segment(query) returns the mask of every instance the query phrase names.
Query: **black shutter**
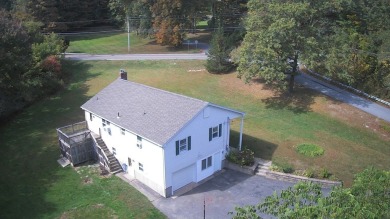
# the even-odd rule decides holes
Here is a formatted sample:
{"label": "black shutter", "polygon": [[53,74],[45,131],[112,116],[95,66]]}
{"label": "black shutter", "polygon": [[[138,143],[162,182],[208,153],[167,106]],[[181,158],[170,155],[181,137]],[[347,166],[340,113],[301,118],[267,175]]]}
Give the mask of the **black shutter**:
{"label": "black shutter", "polygon": [[191,136],[188,136],[188,141],[187,139],[188,143],[187,141],[188,146],[188,150],[191,150]]}
{"label": "black shutter", "polygon": [[209,141],[213,140],[212,139],[212,128],[209,128]]}
{"label": "black shutter", "polygon": [[219,124],[219,137],[221,137],[222,133],[222,124]]}
{"label": "black shutter", "polygon": [[176,155],[179,155],[179,141],[176,141]]}

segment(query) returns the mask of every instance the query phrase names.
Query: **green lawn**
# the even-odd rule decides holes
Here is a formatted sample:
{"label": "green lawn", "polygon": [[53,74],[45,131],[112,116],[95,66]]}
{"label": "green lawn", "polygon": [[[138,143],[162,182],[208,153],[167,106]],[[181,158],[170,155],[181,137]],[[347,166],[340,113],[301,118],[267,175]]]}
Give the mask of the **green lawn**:
{"label": "green lawn", "polygon": [[[318,101],[328,104],[333,102],[313,92],[297,89],[297,99],[280,98],[276,97],[263,99],[256,96],[268,91],[253,89],[253,85],[246,85],[236,77],[236,73],[221,75],[210,74],[204,71],[203,61],[108,61],[72,62],[68,61],[63,65],[73,76],[68,88],[54,96],[37,102],[7,124],[0,126],[0,170],[2,174],[0,181],[0,218],[89,218],[129,218],[158,218],[164,216],[150,204],[147,199],[127,184],[116,177],[108,178],[101,178],[88,166],[76,171],[69,167],[63,169],[56,162],[60,153],[58,148],[55,128],[84,120],[80,105],[118,77],[119,69],[126,69],[130,80],[201,99],[246,112],[244,127],[244,144],[255,150],[257,156],[268,159],[286,160],[296,168],[325,168],[348,184],[352,181],[353,175],[371,165],[384,169],[390,169],[390,142],[383,139],[377,134],[362,127],[357,127],[335,119],[325,113],[318,113],[312,106]],[[311,143],[321,146],[325,151],[324,155],[316,158],[311,158],[298,154],[293,146],[302,143]],[[239,121],[232,121],[232,145],[237,144]],[[92,178],[91,183],[85,183],[85,178]]]}
{"label": "green lawn", "polygon": [[[130,80],[212,102],[237,109],[246,112],[243,144],[248,146],[254,150],[257,156],[267,159],[284,160],[289,163],[297,169],[303,169],[307,168],[320,169],[325,168],[348,185],[352,182],[353,175],[371,165],[384,169],[390,169],[390,142],[383,139],[377,134],[363,127],[357,127],[333,118],[326,113],[318,113],[313,108],[317,101],[325,105],[335,102],[311,91],[299,87],[296,92],[297,98],[293,99],[282,97],[275,97],[263,99],[256,97],[257,93],[267,92],[261,90],[251,91],[253,85],[246,85],[236,77],[236,73],[224,75],[212,75],[203,70],[203,61],[126,61],[104,62],[80,62],[84,65],[90,65],[89,74],[99,74],[99,76],[92,78],[86,82],[87,96],[93,95],[117,77],[119,69],[126,69]],[[315,158],[307,157],[296,152],[295,146],[302,143],[311,143],[321,146],[325,150],[324,155]],[[237,144],[239,121],[233,121],[232,144]],[[75,73],[86,74],[76,69]]]}
{"label": "green lawn", "polygon": [[[40,101],[29,107],[22,113],[18,115],[8,123],[0,126],[0,210],[0,218],[145,218],[164,218],[165,216],[161,213],[139,192],[117,177],[101,178],[94,168],[82,167],[76,172],[72,167],[61,168],[56,161],[59,157],[58,141],[56,137],[56,128],[64,125],[83,120],[82,110],[78,107],[89,98],[87,93],[91,90],[84,81],[97,79],[104,80],[111,80],[111,77],[106,77],[108,72],[98,71],[89,63],[73,63],[66,66],[71,71],[75,70],[69,88],[51,97]],[[104,84],[94,84],[103,88]]]}
{"label": "green lawn", "polygon": [[[70,44],[66,52],[73,53],[105,54],[124,54],[128,53],[128,37],[127,33],[121,33],[117,33],[89,34],[66,36],[66,38],[70,40]],[[186,53],[190,52],[191,53],[200,52],[196,47],[192,45],[189,48],[186,44],[179,48],[173,48],[166,46],[161,46],[157,44],[154,39],[150,38],[142,38],[138,36],[134,33],[131,33],[130,38],[130,53]],[[188,38],[192,40],[198,39],[200,42],[204,42],[202,37],[195,37],[190,34]]]}

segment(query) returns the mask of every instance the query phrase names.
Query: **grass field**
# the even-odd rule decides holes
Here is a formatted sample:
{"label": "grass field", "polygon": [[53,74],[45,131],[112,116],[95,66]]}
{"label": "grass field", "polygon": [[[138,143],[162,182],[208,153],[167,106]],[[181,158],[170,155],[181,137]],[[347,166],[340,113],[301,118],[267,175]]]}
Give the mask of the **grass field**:
{"label": "grass field", "polygon": [[[123,54],[128,53],[128,38],[127,33],[117,32],[119,33],[87,34],[81,35],[67,36],[66,38],[70,40],[70,44],[66,52],[73,53],[105,54]],[[130,37],[130,53],[190,53],[201,52],[193,45],[188,46],[186,44],[179,48],[174,48],[166,46],[161,46],[155,43],[154,39],[148,38],[143,38],[139,37],[133,32]],[[208,42],[210,33],[200,33],[198,34],[187,34],[187,38],[193,41],[197,40],[200,42]]]}
{"label": "grass field", "polygon": [[[56,162],[60,153],[58,148],[55,128],[83,120],[83,113],[79,107],[88,99],[117,78],[119,69],[126,69],[130,80],[201,99],[246,112],[243,143],[255,151],[257,156],[267,159],[286,161],[297,169],[314,168],[325,168],[350,186],[354,174],[371,165],[383,169],[390,169],[390,133],[380,129],[384,123],[366,114],[301,87],[297,88],[295,96],[281,96],[263,86],[262,83],[255,82],[251,85],[246,85],[236,77],[236,73],[221,75],[213,75],[206,72],[202,61],[124,61],[74,62],[66,61],[64,67],[73,74],[67,89],[51,97],[40,101],[28,108],[7,124],[0,126],[0,170],[2,175],[0,179],[0,218],[159,218],[164,216],[150,204],[147,199],[131,187],[116,177],[102,179],[91,167],[82,167],[76,171],[71,168],[61,168]],[[311,143],[321,146],[325,151],[324,155],[316,158],[311,158],[298,154],[294,147],[302,143]],[[233,121],[232,144],[237,144],[239,121]]]}
{"label": "grass field", "polygon": [[[58,140],[57,141],[55,128],[82,120],[80,104],[88,99],[87,93],[92,91],[92,87],[88,87],[84,81],[99,78],[99,80],[108,82],[111,78],[99,71],[94,70],[89,63],[79,63],[71,66],[78,70],[73,75],[69,88],[49,98],[39,101],[17,116],[7,124],[3,124],[0,128],[0,210],[0,218],[117,218],[166,218],[142,194],[117,177],[101,178],[94,167],[80,167],[76,172],[72,167],[61,168],[56,161],[59,157]],[[95,84],[100,88],[106,84]]]}
{"label": "grass field", "polygon": [[[366,114],[344,104],[336,102],[305,88],[298,87],[294,97],[275,95],[274,91],[264,88],[262,84],[257,82],[251,85],[246,85],[236,77],[236,73],[221,75],[213,75],[206,72],[202,61],[163,61],[159,62],[149,61],[139,61],[135,62],[123,61],[116,62],[80,62],[81,65],[90,65],[90,69],[81,71],[76,67],[74,72],[80,74],[98,74],[98,76],[91,79],[81,86],[86,86],[86,96],[91,96],[107,85],[117,77],[119,68],[126,69],[129,74],[129,79],[134,81],[234,108],[246,112],[243,144],[253,149],[258,157],[288,162],[296,169],[320,169],[325,168],[349,185],[353,179],[353,175],[371,165],[386,169],[390,168],[390,133],[380,129],[378,124],[382,122]],[[324,155],[316,158],[306,157],[297,153],[295,147],[302,143],[311,143],[321,146],[325,150]],[[232,144],[237,144],[238,140],[239,121],[233,121]]]}

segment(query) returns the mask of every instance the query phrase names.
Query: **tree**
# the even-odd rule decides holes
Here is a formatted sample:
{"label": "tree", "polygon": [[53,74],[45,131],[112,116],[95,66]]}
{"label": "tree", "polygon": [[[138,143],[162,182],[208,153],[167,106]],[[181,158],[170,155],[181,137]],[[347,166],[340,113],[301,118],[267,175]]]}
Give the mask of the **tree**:
{"label": "tree", "polygon": [[229,71],[234,67],[232,62],[230,60],[230,53],[232,49],[232,43],[229,37],[225,35],[223,27],[219,27],[214,33],[213,31],[212,40],[211,38],[210,48],[208,52],[208,57],[206,65],[205,65],[207,70],[212,73],[225,73]]}
{"label": "tree", "polygon": [[[329,24],[328,19],[338,12],[330,3],[323,1],[296,0],[292,1],[276,0],[256,0],[248,2],[248,15],[245,24],[247,32],[234,60],[238,63],[239,78],[243,77],[247,83],[254,77],[260,77],[266,80],[267,83],[273,83],[282,88],[286,86],[285,78],[289,78],[288,86],[291,93],[293,91],[294,79],[298,72],[298,59],[303,62],[307,60],[311,62],[318,59],[317,55],[319,54],[318,45],[321,38],[327,34],[326,30]],[[326,17],[324,13],[328,13]]]}
{"label": "tree", "polygon": [[211,1],[212,18],[208,23],[211,28],[217,28],[220,21],[225,28],[225,31],[228,27],[228,31],[232,31],[236,29],[240,29],[242,26],[242,19],[247,10],[247,0],[221,0],[217,1]]}
{"label": "tree", "polygon": [[278,0],[253,0],[248,3],[248,17],[245,22],[247,34],[234,60],[238,63],[239,77],[243,77],[246,82],[255,77],[261,77],[268,83],[273,83],[284,88],[287,84],[286,79],[289,79],[288,84],[289,92],[293,90],[294,78],[298,73],[298,60],[310,68],[323,73],[336,79],[358,87],[372,87],[379,91],[386,86],[381,82],[387,76],[382,74],[388,60],[381,60],[380,50],[388,47],[382,46],[390,41],[385,33],[389,30],[390,6],[386,0],[370,1],[363,0],[353,1],[344,0],[330,1],[319,1],[297,0],[290,1]]}
{"label": "tree", "polygon": [[332,27],[333,34],[324,39],[322,47],[324,58],[321,62],[311,63],[311,68],[333,79],[349,85],[353,87],[371,94],[380,96],[384,98],[389,98],[390,94],[386,84],[386,79],[390,74],[390,70],[389,66],[390,58],[387,51],[390,47],[390,41],[389,37],[390,29],[390,13],[390,4],[386,1],[352,1],[345,4],[336,25]]}
{"label": "tree", "polygon": [[3,10],[0,10],[0,71],[0,89],[7,93],[14,89],[18,91],[20,86],[20,82],[22,78],[23,73],[27,71],[28,68],[31,63],[31,47],[32,40],[26,28],[22,24],[19,20],[14,19],[9,13]]}
{"label": "tree", "polygon": [[302,182],[283,191],[279,194],[275,192],[272,196],[267,197],[263,202],[255,206],[237,207],[233,218],[237,219],[246,218],[261,218],[259,215],[260,212],[280,218],[390,218],[390,171],[379,170],[371,167],[356,175],[353,184],[351,188],[334,187],[329,194],[324,196],[320,186],[316,184],[308,182]]}
{"label": "tree", "polygon": [[11,14],[3,10],[0,10],[0,105],[0,120],[13,112],[21,109],[29,102],[34,100],[39,97],[55,91],[60,88],[62,76],[60,62],[58,54],[64,51],[63,41],[54,34],[44,36],[40,32],[40,26],[33,22],[24,23],[17,19],[11,16]]}
{"label": "tree", "polygon": [[154,18],[153,22],[153,26],[157,43],[163,45],[167,45],[175,47],[178,47],[182,45],[185,36],[186,30],[191,28],[191,19],[196,13],[198,9],[202,7],[206,2],[202,0],[194,0],[190,1],[186,0],[156,0],[151,9],[152,15]]}

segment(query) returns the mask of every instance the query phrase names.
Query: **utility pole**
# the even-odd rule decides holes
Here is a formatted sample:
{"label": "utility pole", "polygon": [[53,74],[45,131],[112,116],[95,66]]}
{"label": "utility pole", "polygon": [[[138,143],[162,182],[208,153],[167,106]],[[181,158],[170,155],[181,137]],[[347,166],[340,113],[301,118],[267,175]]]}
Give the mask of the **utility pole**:
{"label": "utility pole", "polygon": [[130,24],[128,12],[126,13],[127,15],[126,14],[127,20],[127,25],[128,39],[128,53],[130,53]]}

